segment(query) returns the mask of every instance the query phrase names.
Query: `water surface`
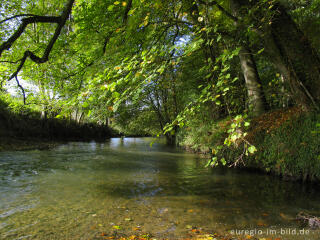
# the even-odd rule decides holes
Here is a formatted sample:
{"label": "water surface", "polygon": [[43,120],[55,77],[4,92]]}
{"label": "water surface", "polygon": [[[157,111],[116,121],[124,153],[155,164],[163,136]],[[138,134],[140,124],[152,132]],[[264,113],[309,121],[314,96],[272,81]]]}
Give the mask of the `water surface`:
{"label": "water surface", "polygon": [[[238,230],[275,230],[279,233],[283,230],[300,230],[305,227],[293,219],[301,211],[320,216],[320,192],[316,187],[289,182],[284,182],[274,177],[232,169],[223,169],[219,168],[209,169],[204,167],[206,160],[180,150],[167,147],[158,141],[150,147],[151,138],[131,138],[119,139],[115,138],[103,143],[71,143],[46,151],[0,152],[0,239],[98,239],[102,232],[112,235],[118,234],[131,234],[139,229],[143,232],[148,232],[157,238],[177,239],[188,236],[191,227],[201,228],[203,231],[223,233]],[[299,236],[290,234],[278,235],[283,239],[319,239],[320,232],[311,230],[309,234]]]}

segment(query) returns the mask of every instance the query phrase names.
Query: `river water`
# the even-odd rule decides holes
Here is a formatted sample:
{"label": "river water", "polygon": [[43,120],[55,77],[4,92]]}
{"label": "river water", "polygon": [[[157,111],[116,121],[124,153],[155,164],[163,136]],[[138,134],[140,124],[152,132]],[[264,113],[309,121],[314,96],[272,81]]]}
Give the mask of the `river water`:
{"label": "river water", "polygon": [[206,161],[193,154],[186,153],[181,150],[167,147],[160,142],[156,142],[150,147],[151,138],[114,138],[102,143],[69,143],[48,151],[0,152],[0,239],[98,239],[102,235],[138,234],[137,232],[151,233],[155,238],[179,239],[188,236],[192,227],[207,232],[213,232],[239,234],[241,230],[250,230],[258,237],[275,238],[274,231],[283,239],[301,239],[316,240],[320,239],[320,233],[307,228],[295,220],[295,216],[301,211],[320,216],[320,190],[313,186],[281,181],[278,178],[261,174],[233,169],[215,168],[205,168]]}

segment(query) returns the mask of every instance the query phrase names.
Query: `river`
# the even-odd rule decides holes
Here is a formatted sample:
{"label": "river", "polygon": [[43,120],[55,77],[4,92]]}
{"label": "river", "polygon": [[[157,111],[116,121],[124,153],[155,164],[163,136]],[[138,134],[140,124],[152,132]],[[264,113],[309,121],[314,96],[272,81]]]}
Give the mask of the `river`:
{"label": "river", "polygon": [[[276,238],[267,231],[275,230],[282,239],[298,239],[319,240],[320,233],[306,228],[293,219],[301,211],[320,216],[320,190],[314,186],[282,181],[275,177],[243,170],[220,168],[205,168],[206,161],[198,156],[178,149],[170,148],[157,141],[150,147],[151,138],[114,138],[102,143],[92,142],[88,143],[74,142],[59,146],[52,150],[36,151],[0,152],[0,239],[60,239],[99,239],[101,235],[132,234],[139,232],[150,233],[157,239],[167,238],[176,239],[187,237],[193,227],[204,232],[237,233],[242,230],[256,231],[258,237]],[[303,228],[307,232],[300,232]]]}

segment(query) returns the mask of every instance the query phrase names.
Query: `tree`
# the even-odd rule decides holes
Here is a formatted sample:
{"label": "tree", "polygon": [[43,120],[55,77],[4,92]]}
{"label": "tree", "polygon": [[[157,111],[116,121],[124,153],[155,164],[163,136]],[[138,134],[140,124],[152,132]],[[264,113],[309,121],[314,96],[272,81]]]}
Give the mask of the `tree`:
{"label": "tree", "polygon": [[25,61],[29,58],[33,61],[40,64],[48,61],[50,53],[61,32],[61,31],[65,24],[71,12],[73,6],[74,0],[69,0],[66,5],[60,16],[43,16],[32,14],[21,14],[12,16],[1,21],[0,23],[3,24],[3,23],[16,18],[22,17],[21,22],[19,26],[7,40],[3,42],[0,46],[0,58],[4,51],[9,50],[15,42],[19,39],[26,29],[30,24],[41,23],[53,23],[57,24],[53,35],[46,47],[42,56],[42,57],[37,56],[33,51],[28,50],[24,51],[22,58],[18,60],[19,64],[16,70],[9,78],[9,80],[17,76],[20,71],[24,65]]}
{"label": "tree", "polygon": [[[300,28],[306,13],[298,4],[275,0],[267,1],[234,0],[224,1],[182,0],[168,1],[152,0],[136,1],[108,1],[95,0],[88,2],[84,0],[60,2],[40,0],[34,3],[18,0],[11,3],[17,9],[1,6],[7,16],[0,21],[2,30],[0,48],[2,72],[9,79],[18,77],[43,87],[43,92],[53,92],[63,108],[53,115],[66,116],[75,115],[77,119],[90,119],[101,123],[111,116],[124,116],[127,109],[136,106],[139,110],[128,116],[141,116],[145,114],[144,109],[153,109],[150,119],[157,122],[163,130],[171,121],[175,127],[163,132],[168,138],[175,137],[167,133],[177,133],[184,112],[208,109],[210,116],[216,120],[248,111],[254,116],[260,115],[267,109],[274,106],[272,102],[274,97],[269,90],[274,76],[282,76],[285,84],[279,89],[272,89],[280,96],[285,91],[284,87],[288,87],[292,99],[307,110],[317,109],[319,102],[319,60],[317,52]],[[300,9],[300,27],[292,15],[293,9]],[[62,13],[56,13],[57,6]],[[155,126],[154,121],[150,125]]]}

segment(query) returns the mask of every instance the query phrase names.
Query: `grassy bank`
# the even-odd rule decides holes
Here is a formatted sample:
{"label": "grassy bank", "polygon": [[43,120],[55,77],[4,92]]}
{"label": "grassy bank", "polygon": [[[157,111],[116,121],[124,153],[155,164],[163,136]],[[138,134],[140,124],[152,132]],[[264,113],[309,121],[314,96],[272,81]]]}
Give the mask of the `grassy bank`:
{"label": "grassy bank", "polygon": [[[194,123],[194,125],[185,130],[180,133],[179,141],[182,146],[196,152],[206,153],[211,156],[211,149],[213,149],[218,145],[222,146],[222,150],[217,154],[219,159],[224,157],[228,165],[231,165],[241,157],[242,162],[241,167],[253,168],[260,169],[266,172],[276,174],[286,179],[320,181],[320,115],[317,113],[307,113],[303,112],[298,108],[291,108],[291,109],[271,111],[257,118],[252,119],[250,127],[246,130],[242,130],[247,132],[246,140],[255,146],[258,150],[254,154],[247,156],[243,153],[243,149],[241,144],[235,144],[228,147],[223,144],[227,134],[228,127],[231,123],[231,119],[224,119],[217,123]],[[199,124],[197,128],[195,124]]]}

